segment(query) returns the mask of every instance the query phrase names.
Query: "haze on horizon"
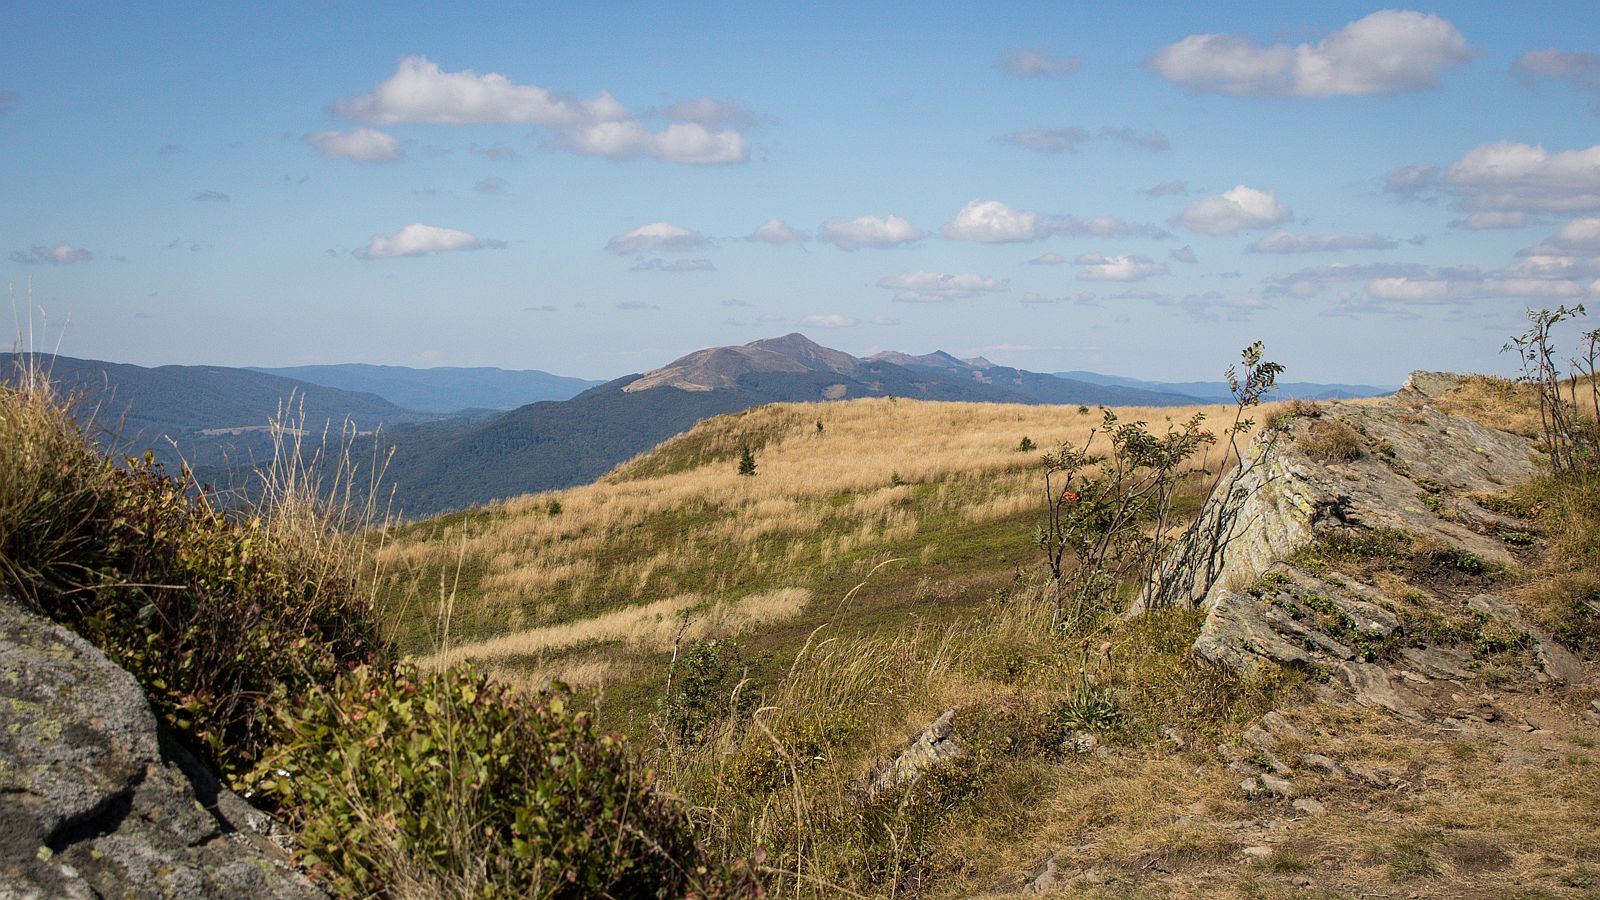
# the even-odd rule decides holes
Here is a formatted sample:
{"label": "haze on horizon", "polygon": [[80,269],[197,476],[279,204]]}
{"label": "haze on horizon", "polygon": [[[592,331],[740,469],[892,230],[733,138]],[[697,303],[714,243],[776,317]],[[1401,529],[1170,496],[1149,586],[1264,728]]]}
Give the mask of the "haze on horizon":
{"label": "haze on horizon", "polygon": [[587,4],[571,9],[483,6],[466,15],[424,5],[162,5],[158,10],[29,1],[12,5],[0,65],[1,267],[22,320],[30,288],[66,355],[135,363],[488,365],[602,379],[658,367],[689,351],[797,331],[848,353],[945,351],[1036,371],[1090,370],[1154,379],[1214,378],[1242,345],[1260,337],[1295,380],[1398,383],[1411,368],[1508,371],[1515,361],[1496,352],[1529,307],[1600,301],[1600,20],[1589,3],[1470,4],[1392,9],[1370,4],[1184,6],[1007,4],[997,10],[929,3],[782,9],[743,5]]}

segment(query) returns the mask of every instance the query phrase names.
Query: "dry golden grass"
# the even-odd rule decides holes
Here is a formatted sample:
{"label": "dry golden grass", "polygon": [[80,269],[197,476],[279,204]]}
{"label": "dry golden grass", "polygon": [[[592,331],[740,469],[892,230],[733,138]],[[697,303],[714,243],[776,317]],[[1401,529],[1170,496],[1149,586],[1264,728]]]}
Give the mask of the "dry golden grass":
{"label": "dry golden grass", "polygon": [[1471,375],[1464,378],[1460,384],[1441,397],[1433,399],[1430,404],[1444,412],[1470,417],[1487,426],[1529,437],[1537,437],[1540,433],[1540,424],[1533,386],[1508,379],[1484,375]]}
{"label": "dry golden grass", "polygon": [[[480,639],[568,622],[606,610],[652,603],[691,592],[721,599],[771,589],[798,565],[824,566],[915,539],[928,522],[951,517],[971,525],[1003,520],[1039,506],[1038,453],[1016,451],[1021,435],[1030,435],[1042,450],[1060,442],[1083,444],[1100,421],[1097,413],[1079,414],[1077,408],[868,399],[847,402],[773,405],[710,420],[590,485],[516,498],[466,514],[393,531],[379,558],[390,579],[389,603],[417,619],[436,619],[435,600],[416,585],[443,582],[449,595],[458,563],[463,574],[455,630]],[[1124,420],[1148,419],[1156,430],[1196,409],[1118,409]],[[739,448],[757,445],[758,475],[741,478],[736,471]],[[1216,428],[1227,421],[1231,408],[1203,407]],[[1193,464],[1215,468],[1223,462],[1215,452]]]}

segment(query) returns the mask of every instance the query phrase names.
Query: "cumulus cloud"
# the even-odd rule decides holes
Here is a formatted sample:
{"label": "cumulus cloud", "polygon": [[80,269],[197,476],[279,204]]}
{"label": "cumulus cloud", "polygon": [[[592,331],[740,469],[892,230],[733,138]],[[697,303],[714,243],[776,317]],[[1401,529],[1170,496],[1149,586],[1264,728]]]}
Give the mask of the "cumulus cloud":
{"label": "cumulus cloud", "polygon": [[1037,213],[1018,209],[1000,201],[994,200],[981,201],[973,200],[966,204],[957,214],[953,220],[942,227],[941,234],[946,238],[987,243],[1024,242],[1038,240],[1048,235],[1041,216]]}
{"label": "cumulus cloud", "polygon": [[678,273],[691,272],[703,272],[716,271],[714,264],[708,259],[684,259],[669,261],[658,258],[641,259],[630,267],[630,271],[638,272],[643,271],[657,271]]}
{"label": "cumulus cloud", "polygon": [[1553,153],[1541,146],[1503,141],[1476,146],[1447,168],[1442,178],[1442,187],[1454,195],[1465,209],[1537,212],[1579,212],[1600,209],[1600,145]]}
{"label": "cumulus cloud", "polygon": [[779,245],[805,242],[808,238],[804,233],[793,228],[776,218],[772,218],[756,228],[753,232],[746,236],[745,240],[755,242]]}
{"label": "cumulus cloud", "polygon": [[806,327],[829,328],[842,328],[855,326],[860,323],[858,319],[838,314],[813,314],[802,317],[797,324]]}
{"label": "cumulus cloud", "polygon": [[93,257],[93,252],[67,243],[61,243],[54,245],[35,245],[25,251],[14,251],[7,257],[13,262],[24,264],[49,263],[55,265],[68,265],[90,261]]}
{"label": "cumulus cloud", "polygon": [[404,151],[399,141],[389,133],[369,128],[360,128],[349,132],[327,131],[308,133],[302,136],[302,141],[314,147],[325,159],[346,159],[367,163],[394,163],[404,158]]}
{"label": "cumulus cloud", "polygon": [[1132,282],[1168,273],[1168,267],[1147,257],[1134,255],[1107,256],[1095,253],[1087,253],[1077,257],[1074,261],[1079,268],[1076,276],[1079,280],[1096,281]]}
{"label": "cumulus cloud", "polygon": [[1520,211],[1482,211],[1472,213],[1461,219],[1452,220],[1447,223],[1450,227],[1471,230],[1486,230],[1520,228],[1526,226],[1529,220],[1527,214]]}
{"label": "cumulus cloud", "polygon": [[1048,48],[1040,46],[1009,51],[1003,58],[1000,65],[1003,71],[1014,76],[1028,78],[1056,75],[1068,75],[1078,70],[1083,62],[1080,57],[1054,57]]}
{"label": "cumulus cloud", "polygon": [[[652,131],[610,94],[604,91],[587,100],[534,85],[520,85],[497,73],[480,74],[470,69],[448,73],[426,57],[414,56],[401,59],[393,75],[369,93],[335,103],[333,111],[348,118],[378,126],[423,123],[456,125],[497,124],[529,125],[544,129],[547,146],[618,160],[646,157],[687,164],[710,165],[744,162],[749,156],[745,135],[734,129],[714,130],[697,121],[677,121],[661,131]],[[691,101],[679,111],[692,114],[698,102]]]}
{"label": "cumulus cloud", "polygon": [[976,297],[988,293],[1005,292],[1008,288],[1008,280],[970,274],[959,274],[919,271],[884,277],[876,283],[879,287],[895,291],[894,300],[898,302],[942,302]]}
{"label": "cumulus cloud", "polygon": [[496,195],[505,193],[509,186],[509,182],[498,176],[489,176],[474,184],[473,191],[483,194]]}
{"label": "cumulus cloud", "polygon": [[1570,52],[1553,49],[1545,49],[1525,53],[1513,63],[1512,70],[1522,84],[1530,89],[1536,87],[1541,78],[1564,82],[1580,89],[1600,89],[1600,55],[1592,53]]}
{"label": "cumulus cloud", "polygon": [[1033,265],[1059,265],[1063,264],[1067,261],[1065,257],[1058,253],[1050,252],[1028,260],[1028,264]]}
{"label": "cumulus cloud", "polygon": [[1046,216],[1037,212],[1020,209],[998,200],[974,200],[967,203],[940,232],[945,238],[983,243],[1009,243],[1037,241],[1056,235],[1112,237],[1142,236],[1155,238],[1170,237],[1169,233],[1155,226],[1133,223],[1109,215],[1085,219],[1070,215]]}
{"label": "cumulus cloud", "polygon": [[1045,153],[1077,152],[1080,144],[1096,140],[1108,140],[1156,151],[1170,150],[1170,142],[1161,132],[1154,130],[1142,132],[1132,128],[1105,126],[1093,133],[1082,127],[1070,126],[1062,128],[1036,128],[1017,131],[998,140],[1038,152]]}
{"label": "cumulus cloud", "polygon": [[1246,252],[1276,254],[1291,254],[1317,252],[1370,250],[1385,250],[1395,248],[1399,243],[1392,238],[1373,234],[1296,234],[1284,231],[1276,231],[1260,238],[1246,248]]}
{"label": "cumulus cloud", "polygon": [[481,239],[465,231],[422,224],[414,222],[392,235],[374,235],[367,246],[353,252],[358,258],[370,260],[399,257],[414,257],[447,252],[505,248],[503,241]]}
{"label": "cumulus cloud", "polygon": [[1223,235],[1245,230],[1264,228],[1293,220],[1292,210],[1278,202],[1273,193],[1239,185],[1219,195],[1204,198],[1189,205],[1180,215],[1170,219],[1168,223],[1209,235]]}
{"label": "cumulus cloud", "polygon": [[664,222],[655,222],[612,237],[605,246],[606,251],[619,255],[632,255],[649,252],[667,252],[674,253],[689,252],[710,246],[713,241],[696,231]]}
{"label": "cumulus cloud", "polygon": [[231,202],[231,195],[224,192],[213,190],[205,190],[195,193],[191,198],[198,202],[211,202],[226,203]]}
{"label": "cumulus cloud", "polygon": [[1159,75],[1194,91],[1229,95],[1323,97],[1386,94],[1438,88],[1443,70],[1465,64],[1476,54],[1453,24],[1437,15],[1397,10],[1382,10],[1350,23],[1314,44],[1260,46],[1248,37],[1235,34],[1193,34],[1158,50],[1146,62]]}
{"label": "cumulus cloud", "polygon": [[1187,195],[1189,191],[1187,183],[1182,180],[1173,180],[1160,183],[1142,191],[1145,195],[1154,197],[1169,196],[1180,196]]}
{"label": "cumulus cloud", "polygon": [[1534,248],[1537,251],[1556,251],[1568,253],[1585,253],[1600,255],[1600,216],[1574,219],[1566,223],[1553,235]]}
{"label": "cumulus cloud", "polygon": [[825,221],[818,230],[818,239],[832,244],[842,250],[851,251],[863,248],[887,248],[915,242],[924,238],[927,234],[906,220],[892,214],[883,219],[867,215],[848,220],[835,218]]}

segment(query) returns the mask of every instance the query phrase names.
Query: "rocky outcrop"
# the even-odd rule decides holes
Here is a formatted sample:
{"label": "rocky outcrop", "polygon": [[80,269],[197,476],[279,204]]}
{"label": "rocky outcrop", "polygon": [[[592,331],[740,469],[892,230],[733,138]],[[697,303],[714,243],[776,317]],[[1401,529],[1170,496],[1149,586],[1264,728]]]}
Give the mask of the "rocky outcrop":
{"label": "rocky outcrop", "polygon": [[294,869],[270,839],[272,820],[224,788],[183,750],[160,736],[156,720],[136,680],[77,635],[27,612],[0,595],[0,898],[115,897],[233,898],[312,898],[324,895]]}
{"label": "rocky outcrop", "polygon": [[883,792],[916,783],[933,767],[963,756],[966,750],[956,737],[952,723],[955,713],[954,708],[945,711],[908,743],[904,750],[871,778],[866,790],[869,800]]}
{"label": "rocky outcrop", "polygon": [[[1395,398],[1378,403],[1334,403],[1268,432],[1251,445],[1237,477],[1223,484],[1232,491],[1207,503],[1196,539],[1177,548],[1159,569],[1157,578],[1139,599],[1135,612],[1152,603],[1175,602],[1213,608],[1224,591],[1238,589],[1330,528],[1397,529],[1470,552],[1489,562],[1508,563],[1513,561],[1504,544],[1490,535],[1500,528],[1517,528],[1517,523],[1460,497],[1476,493],[1498,493],[1533,476],[1536,465],[1535,447],[1526,438],[1488,428],[1469,418],[1446,414],[1426,404],[1427,392],[1440,392],[1447,376],[1419,372]],[[1319,459],[1300,442],[1316,418],[1341,423],[1360,437],[1352,459]]]}

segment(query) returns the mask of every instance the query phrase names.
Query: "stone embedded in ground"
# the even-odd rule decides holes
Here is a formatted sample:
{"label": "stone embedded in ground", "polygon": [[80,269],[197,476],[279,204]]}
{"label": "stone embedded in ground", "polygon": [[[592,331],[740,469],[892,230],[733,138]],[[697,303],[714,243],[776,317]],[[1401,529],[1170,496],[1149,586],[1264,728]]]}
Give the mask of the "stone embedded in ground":
{"label": "stone embedded in ground", "polygon": [[1286,798],[1293,798],[1296,793],[1293,783],[1287,779],[1268,773],[1263,773],[1258,777],[1263,787],[1269,792],[1275,795]]}
{"label": "stone embedded in ground", "polygon": [[910,741],[907,747],[872,780],[867,790],[869,798],[876,797],[880,792],[918,782],[927,771],[935,766],[964,755],[966,750],[955,737],[952,721],[956,710],[948,709]]}
{"label": "stone embedded in ground", "polygon": [[85,640],[0,598],[0,727],[0,885],[1,897],[179,897],[311,898],[324,896],[265,842],[245,832],[248,805],[224,789],[178,748],[159,739],[157,722],[138,683]]}
{"label": "stone embedded in ground", "polygon": [[1308,815],[1315,816],[1322,816],[1326,814],[1326,806],[1319,801],[1313,798],[1301,798],[1294,801],[1293,808]]}
{"label": "stone embedded in ground", "polygon": [[1306,753],[1301,756],[1300,760],[1302,765],[1332,777],[1343,777],[1348,774],[1337,761],[1325,755],[1313,753]]}

